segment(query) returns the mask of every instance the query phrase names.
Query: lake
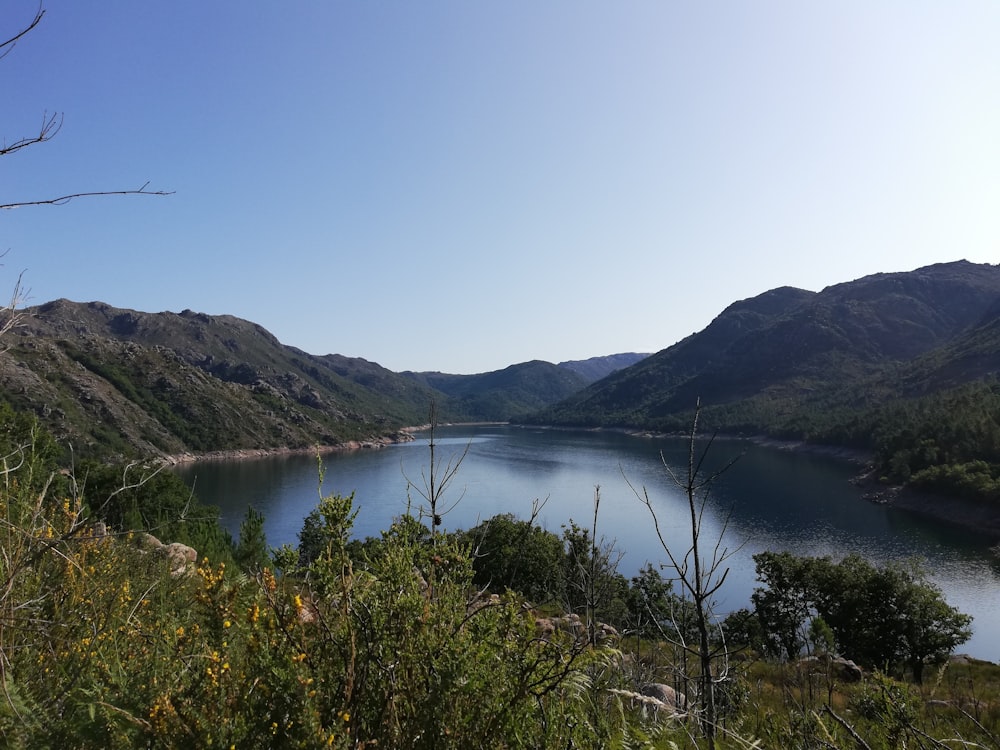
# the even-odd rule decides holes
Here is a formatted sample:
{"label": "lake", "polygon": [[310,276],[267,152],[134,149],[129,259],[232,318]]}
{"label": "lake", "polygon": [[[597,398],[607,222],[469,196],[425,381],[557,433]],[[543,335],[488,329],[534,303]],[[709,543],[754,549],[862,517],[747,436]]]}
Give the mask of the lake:
{"label": "lake", "polygon": [[[918,557],[951,604],[974,616],[972,640],[957,650],[1000,662],[1000,562],[987,548],[997,540],[861,499],[859,490],[848,481],[858,468],[842,460],[806,452],[783,450],[735,440],[717,440],[709,451],[706,466],[713,472],[736,460],[713,484],[705,505],[701,547],[709,552],[724,528],[723,543],[732,553],[729,576],[718,598],[716,611],[722,615],[747,604],[756,582],[752,554],[766,550],[839,557],[854,551],[877,563]],[[690,517],[686,497],[673,483],[664,463],[680,476],[687,470],[687,444],[683,439],[641,437],[611,432],[571,431],[506,426],[440,427],[436,436],[439,471],[468,451],[442,501],[444,529],[469,528],[496,514],[508,512],[527,519],[534,501],[544,502],[537,522],[557,534],[570,518],[588,528],[592,522],[595,487],[601,488],[597,535],[614,541],[624,556],[618,570],[629,577],[647,562],[667,562],[648,509],[628,485],[648,494],[666,544],[681,555],[690,545]],[[295,544],[304,518],[320,498],[316,457],[292,455],[249,460],[200,462],[176,468],[202,501],[219,506],[223,525],[236,536],[248,505],[263,513],[269,545]],[[324,494],[354,492],[358,515],[354,529],[357,537],[376,536],[392,519],[425,502],[416,488],[425,490],[429,463],[428,435],[416,432],[416,441],[381,448],[324,455]]]}

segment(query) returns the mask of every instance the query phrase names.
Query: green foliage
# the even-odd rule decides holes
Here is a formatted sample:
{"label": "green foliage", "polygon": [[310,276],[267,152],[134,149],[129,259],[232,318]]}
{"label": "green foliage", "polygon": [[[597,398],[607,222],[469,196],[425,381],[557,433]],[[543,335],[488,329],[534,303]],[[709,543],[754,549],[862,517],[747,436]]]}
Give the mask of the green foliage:
{"label": "green foliage", "polygon": [[676,594],[670,581],[663,578],[661,573],[648,562],[630,582],[627,599],[629,630],[654,640],[666,640],[677,643],[697,643],[696,615],[691,601]]}
{"label": "green foliage", "polygon": [[242,570],[250,572],[258,572],[268,563],[270,556],[264,531],[264,516],[253,507],[248,507],[244,520],[241,522],[239,540],[233,552],[234,560]]}
{"label": "green foliage", "polygon": [[567,611],[585,613],[588,624],[598,621],[620,626],[625,622],[628,610],[628,580],[616,570],[622,554],[616,550],[614,543],[606,541],[603,537],[595,540],[590,530],[582,527],[571,519],[563,528],[564,553],[562,574],[564,578],[565,604]]}
{"label": "green foliage", "polygon": [[[174,572],[161,556],[141,549],[125,534],[105,535],[90,520],[96,507],[171,528],[168,518],[152,513],[158,497],[171,509],[192,513],[189,495],[149,477],[140,485],[119,467],[104,478],[91,466],[86,480],[63,482],[46,450],[47,439],[28,421],[7,424],[7,471],[0,475],[0,577],[0,746],[47,748],[317,748],[321,747],[506,748],[689,747],[698,715],[675,718],[641,700],[638,681],[684,673],[685,650],[664,648],[657,631],[677,622],[678,599],[656,569],[647,567],[628,584],[617,579],[607,548],[571,521],[557,547],[586,571],[601,570],[632,621],[650,625],[647,637],[637,640],[636,659],[626,659],[612,641],[594,644],[568,631],[540,632],[532,609],[512,587],[495,597],[477,587],[472,538],[490,538],[488,523],[468,534],[444,535],[405,515],[378,537],[361,543],[351,539],[356,512],[351,495],[322,497],[310,524],[310,557],[291,550],[279,553],[288,575],[279,576],[261,561],[264,544],[260,513],[247,512],[236,554],[248,573],[206,558],[193,570]],[[877,675],[857,688],[830,682],[820,691],[812,674],[763,672],[772,665],[751,665],[747,678],[719,675],[719,748],[785,744],[797,747],[849,747],[860,737],[873,750],[897,747],[918,737],[961,738],[987,747],[999,729],[1000,673],[975,665],[942,667],[930,688],[914,688]],[[879,578],[855,565],[842,574],[855,588],[870,580],[905,593],[891,598],[894,606],[927,613],[939,606],[933,591],[893,574]],[[500,541],[524,533],[540,551],[555,554],[554,535],[535,534],[507,515],[491,527]],[[837,578],[837,565],[818,564],[810,575]],[[824,612],[839,647],[845,637],[836,618]],[[930,695],[944,705],[931,716],[922,699]],[[742,627],[735,616],[726,621],[727,640]],[[107,491],[115,479],[128,491]],[[756,638],[742,616],[747,641]],[[813,640],[822,629],[812,618]]]}
{"label": "green foliage", "polygon": [[[953,649],[971,636],[970,617],[947,605],[937,587],[928,580],[917,565],[893,564],[878,568],[855,554],[835,563],[828,558],[802,558],[787,554],[766,552],[754,556],[759,580],[764,586],[755,590],[753,600],[765,633],[769,634],[765,646],[771,654],[781,653],[789,659],[796,658],[806,642],[806,635],[832,640],[840,654],[870,667],[899,670],[907,667],[918,682],[922,681],[924,664],[942,661]],[[822,619],[822,626],[816,622],[815,615]]]}
{"label": "green foliage", "polygon": [[175,542],[183,543],[216,560],[230,559],[232,554],[232,539],[219,524],[219,513],[216,508],[202,504],[178,476],[168,471],[136,463],[113,465],[85,462],[79,467],[78,476],[87,504],[88,513],[95,520],[104,520],[114,531],[147,531],[164,543]]}
{"label": "green foliage", "polygon": [[564,550],[562,542],[558,536],[526,521],[516,519],[512,514],[501,514],[493,517],[468,531],[465,536],[473,552],[473,581],[475,585],[502,593],[506,588],[515,591],[537,604],[563,600],[565,588],[562,574]]}
{"label": "green foliage", "polygon": [[752,599],[756,614],[763,626],[764,639],[762,645],[765,653],[771,656],[783,656],[791,661],[798,656],[805,644],[802,628],[810,613],[809,586],[806,560],[785,552],[781,553],[765,552],[754,556],[758,580],[764,585],[753,592]]}

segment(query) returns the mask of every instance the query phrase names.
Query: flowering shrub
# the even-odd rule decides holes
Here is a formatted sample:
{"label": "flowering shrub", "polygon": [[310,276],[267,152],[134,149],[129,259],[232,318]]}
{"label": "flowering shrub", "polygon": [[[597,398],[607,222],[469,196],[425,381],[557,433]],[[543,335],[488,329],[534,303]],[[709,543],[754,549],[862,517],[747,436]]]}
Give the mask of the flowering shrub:
{"label": "flowering shrub", "polygon": [[0,700],[0,732],[14,746],[104,748],[163,747],[313,748],[318,747],[498,747],[601,744],[586,715],[584,670],[594,655],[570,637],[537,638],[533,618],[516,596],[488,598],[473,587],[470,551],[457,541],[425,531],[412,517],[400,518],[358,569],[348,552],[354,514],[351,497],[332,496],[320,499],[317,554],[305,567],[295,568],[287,551],[277,556],[286,574],[255,565],[252,576],[205,557],[192,570],[171,571],[163,557],[140,548],[138,534],[109,532],[89,519],[86,499],[78,493],[57,494],[53,488],[73,488],[28,441],[9,453],[0,500],[3,586],[0,613],[0,661],[5,698]]}

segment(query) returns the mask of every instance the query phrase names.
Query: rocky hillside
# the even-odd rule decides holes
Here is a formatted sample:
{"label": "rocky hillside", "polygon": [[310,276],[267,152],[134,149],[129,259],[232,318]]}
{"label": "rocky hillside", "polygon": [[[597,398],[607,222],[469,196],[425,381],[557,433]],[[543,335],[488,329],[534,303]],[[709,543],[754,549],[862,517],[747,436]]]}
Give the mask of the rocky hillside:
{"label": "rocky hillside", "polygon": [[[83,303],[60,300],[22,311],[20,323],[6,338],[7,351],[0,353],[0,396],[17,409],[35,413],[55,436],[79,456],[171,455],[207,452],[308,447],[383,440],[405,426],[426,423],[432,402],[441,421],[506,421],[558,402],[591,382],[570,368],[534,361],[479,375],[447,375],[439,373],[394,373],[370,361],[333,354],[317,356],[284,345],[258,324],[230,316],[211,316],[191,311],[152,313],[121,309],[99,302]],[[608,371],[633,355],[614,355],[576,363],[592,372]]]}
{"label": "rocky hillside", "polygon": [[844,409],[873,399],[925,393],[992,375],[1000,371],[1000,266],[961,261],[924,267],[911,272],[878,274],[813,292],[790,288],[779,288],[729,306],[706,329],[596,383],[555,406],[532,417],[532,421],[556,424],[622,426],[671,429],[683,423],[698,398],[708,406],[704,415],[716,428],[791,428],[804,409]]}
{"label": "rocky hillside", "polygon": [[312,355],[284,345],[259,325],[230,316],[212,316],[191,312],[153,314],[115,308],[99,302],[81,303],[60,300],[23,311],[21,323],[7,339],[8,350],[0,357],[0,390],[15,408],[34,411],[60,440],[71,445],[78,454],[171,454],[254,448],[297,448],[378,439],[404,426],[425,421],[429,403],[440,394],[362,359]]}

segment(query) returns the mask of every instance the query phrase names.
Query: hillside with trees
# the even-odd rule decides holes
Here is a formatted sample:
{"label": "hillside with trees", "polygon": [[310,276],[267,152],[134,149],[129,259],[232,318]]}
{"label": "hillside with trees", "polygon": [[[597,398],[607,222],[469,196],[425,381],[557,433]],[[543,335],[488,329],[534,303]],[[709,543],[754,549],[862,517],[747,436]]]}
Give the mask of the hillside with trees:
{"label": "hillside with trees", "polygon": [[35,414],[63,444],[72,444],[78,455],[156,456],[246,450],[301,449],[398,439],[400,428],[426,423],[432,403],[441,421],[504,421],[536,411],[584,387],[587,381],[570,369],[545,362],[530,362],[479,375],[395,373],[371,361],[334,354],[314,355],[283,344],[260,325],[228,315],[212,316],[191,311],[151,313],[113,307],[101,302],[81,303],[59,300],[16,311],[0,364],[0,396],[17,409]]}
{"label": "hillside with trees", "polygon": [[462,421],[505,421],[522,417],[563,399],[585,387],[587,381],[575,372],[550,363],[537,360],[510,366],[498,371],[474,375],[455,375],[440,373],[403,373],[404,376],[446,395],[448,411]]}
{"label": "hillside with trees", "polygon": [[97,302],[84,304],[60,300],[24,310],[7,340],[8,350],[0,363],[0,392],[17,409],[35,413],[61,441],[70,442],[83,454],[155,455],[276,447],[301,448],[380,439],[403,426],[425,422],[427,406],[436,394],[364,360],[314,356],[284,345],[258,325],[229,316],[210,316],[190,311],[152,314],[116,308]]}
{"label": "hillside with trees", "polygon": [[882,273],[827,288],[817,293],[783,287],[730,305],[707,328],[625,370],[621,370],[526,420],[533,423],[586,427],[626,428],[670,432],[682,429],[691,404],[702,398],[704,428],[730,433],[853,447],[875,456],[875,476],[954,494],[1000,501],[1000,407],[997,378],[1000,367],[1000,266],[957,261],[900,273]]}

